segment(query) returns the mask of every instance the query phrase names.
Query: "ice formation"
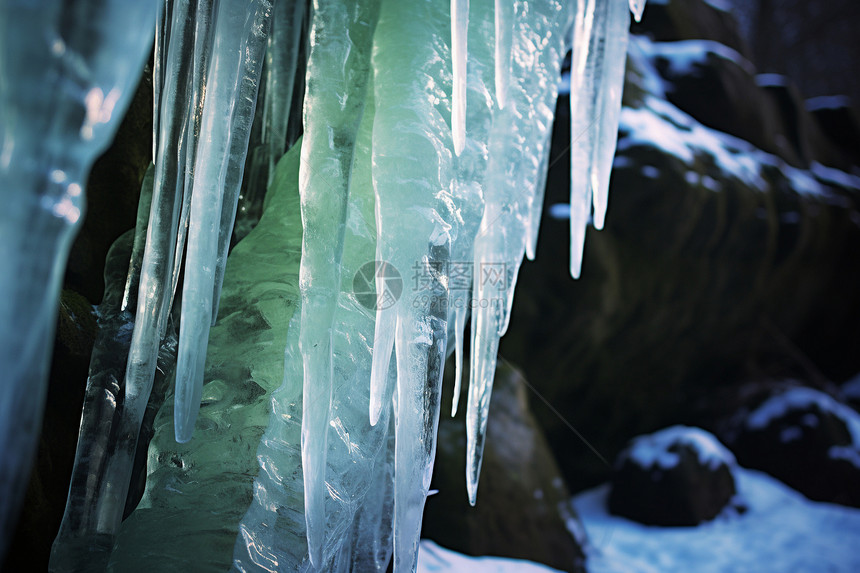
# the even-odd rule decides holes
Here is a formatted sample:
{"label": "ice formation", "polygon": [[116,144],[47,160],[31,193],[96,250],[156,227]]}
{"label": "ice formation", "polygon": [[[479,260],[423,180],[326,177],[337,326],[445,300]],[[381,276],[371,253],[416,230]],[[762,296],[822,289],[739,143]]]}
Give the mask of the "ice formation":
{"label": "ice formation", "polygon": [[42,420],[47,377],[61,283],[71,242],[81,221],[85,207],[83,187],[92,163],[110,142],[125,111],[151,45],[155,12],[152,5],[111,0],[94,0],[72,4],[58,0],[42,0],[30,2],[0,2],[0,114],[0,195],[4,204],[0,218],[0,363],[3,373],[0,396],[0,557],[10,539],[29,475]]}
{"label": "ice formation", "polygon": [[[571,274],[578,277],[591,208],[599,229],[607,209],[609,173],[617,137],[630,8],[639,19],[644,2],[626,0],[313,0],[309,18],[303,0],[167,0],[138,13],[119,2],[89,0],[77,16],[99,14],[103,45],[74,46],[72,39],[88,42],[91,23],[63,20],[62,33],[51,46],[25,44],[19,31],[2,36],[16,49],[26,45],[35,59],[58,63],[57,75],[79,73],[62,55],[71,47],[94,55],[84,122],[38,141],[25,137],[42,123],[53,100],[38,108],[1,84],[3,103],[23,122],[4,124],[3,182],[25,186],[36,200],[6,202],[13,207],[3,215],[2,364],[18,367],[4,384],[2,490],[4,529],[20,497],[23,477],[6,460],[26,468],[32,455],[45,375],[38,365],[49,345],[59,277],[84,197],[78,181],[108,136],[155,30],[153,186],[144,248],[141,222],[125,281],[112,278],[90,382],[96,394],[107,372],[114,372],[124,360],[98,358],[133,327],[124,377],[110,374],[107,391],[121,407],[105,409],[104,395],[84,412],[76,468],[65,519],[54,548],[53,571],[74,568],[75,551],[110,547],[122,515],[140,425],[157,369],[176,374],[172,408],[176,447],[180,453],[192,437],[202,398],[226,383],[206,364],[207,345],[225,336],[217,322],[222,281],[235,286],[227,259],[249,146],[254,146],[249,163],[255,176],[283,195],[298,186],[302,258],[285,337],[283,385],[262,390],[272,400],[268,426],[257,448],[260,473],[246,494],[232,497],[252,500],[239,521],[240,508],[231,506],[228,526],[236,534],[231,566],[237,571],[385,570],[392,553],[396,572],[415,571],[423,508],[431,482],[440,405],[442,370],[453,340],[459,391],[467,317],[472,314],[466,486],[475,504],[499,339],[508,327],[515,284],[523,256],[535,257],[560,67],[572,37]],[[144,567],[124,540],[170,503],[162,500],[175,486],[204,488],[203,481],[159,481],[170,488],[148,487],[139,507],[123,526],[111,557],[112,567]],[[50,158],[38,145],[87,150],[42,166],[36,175],[17,173],[11,153]],[[166,438],[157,431],[149,461],[150,484],[171,463],[185,473],[183,454],[163,456]],[[37,247],[19,245],[28,208],[53,229]],[[303,138],[285,157],[291,109],[303,104]],[[309,37],[303,102],[293,102],[303,37]],[[46,80],[3,60],[3,74],[19,86]],[[181,316],[176,365],[160,365],[159,357],[172,348],[171,313]],[[291,201],[267,199],[268,224]],[[35,37],[50,18],[26,12]],[[98,432],[94,421],[105,415],[120,429]],[[31,378],[39,392],[21,393]]]}

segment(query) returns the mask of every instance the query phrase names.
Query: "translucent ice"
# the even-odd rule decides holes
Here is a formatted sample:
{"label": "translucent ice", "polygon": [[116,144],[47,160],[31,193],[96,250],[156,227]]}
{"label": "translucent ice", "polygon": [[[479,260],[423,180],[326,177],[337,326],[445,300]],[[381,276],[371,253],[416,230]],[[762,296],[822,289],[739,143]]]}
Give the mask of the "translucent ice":
{"label": "translucent ice", "polygon": [[45,0],[29,2],[0,2],[0,114],[0,199],[4,205],[0,217],[0,367],[5,375],[0,387],[0,526],[0,560],[12,532],[31,467],[42,415],[59,292],[69,248],[82,219],[85,201],[83,186],[93,161],[109,144],[129,101],[151,46],[155,12],[154,5],[113,0],[84,0],[73,5],[60,1]]}
{"label": "translucent ice", "polygon": [[244,166],[250,127],[254,114],[257,90],[272,5],[265,0],[246,2],[225,0],[219,3],[213,34],[212,55],[208,73],[207,90],[201,121],[201,135],[195,160],[194,181],[191,197],[185,277],[183,291],[176,381],[175,428],[177,441],[184,442],[191,438],[197,414],[199,410],[208,337],[212,321],[218,269],[226,263],[226,252],[235,214],[235,204]]}
{"label": "translucent ice", "polygon": [[325,478],[328,432],[334,387],[333,352],[334,318],[338,303],[349,191],[357,133],[364,109],[368,81],[370,77],[370,54],[379,8],[379,0],[366,0],[356,4],[347,0],[321,0],[315,3],[311,31],[312,39],[305,102],[305,125],[300,172],[300,191],[304,232],[300,276],[302,295],[300,346],[304,364],[304,397],[302,439],[302,456],[305,481],[305,511],[311,562],[318,567],[323,563],[323,543],[326,525],[325,498],[327,494]]}
{"label": "translucent ice", "polygon": [[529,219],[549,138],[566,33],[572,13],[558,0],[542,0],[516,12],[512,34],[511,79],[507,94],[507,105],[494,117],[489,139],[489,158],[484,195],[486,206],[474,248],[474,296],[477,303],[473,311],[469,399],[467,410],[467,486],[470,502],[475,502],[499,340],[507,328],[517,274],[530,236]]}

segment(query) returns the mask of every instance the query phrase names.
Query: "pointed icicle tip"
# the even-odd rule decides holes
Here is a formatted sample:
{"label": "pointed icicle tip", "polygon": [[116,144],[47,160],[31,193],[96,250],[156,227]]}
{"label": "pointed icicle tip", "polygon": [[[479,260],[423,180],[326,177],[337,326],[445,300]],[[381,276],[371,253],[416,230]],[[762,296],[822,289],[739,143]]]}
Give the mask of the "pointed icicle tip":
{"label": "pointed icicle tip", "polygon": [[636,22],[640,22],[643,14],[646,3],[646,0],[629,0],[630,10]]}

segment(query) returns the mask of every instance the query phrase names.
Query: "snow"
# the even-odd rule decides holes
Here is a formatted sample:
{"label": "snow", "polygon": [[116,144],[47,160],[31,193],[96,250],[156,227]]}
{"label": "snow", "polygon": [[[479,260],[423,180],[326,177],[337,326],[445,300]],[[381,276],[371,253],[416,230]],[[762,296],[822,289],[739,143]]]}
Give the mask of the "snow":
{"label": "snow", "polygon": [[810,169],[817,179],[826,183],[834,184],[843,187],[856,190],[860,190],[860,177],[845,172],[837,169],[825,166],[817,162],[813,161]]}
{"label": "snow", "polygon": [[848,461],[857,468],[860,469],[860,449],[856,446],[832,446],[828,451],[828,456],[832,459],[840,459]]}
{"label": "snow", "polygon": [[816,406],[821,410],[831,414],[845,423],[852,437],[854,445],[860,445],[860,415],[849,407],[838,402],[828,395],[816,390],[805,387],[794,387],[783,393],[770,398],[749,414],[746,420],[746,426],[750,429],[761,429],[767,427],[773,420],[781,417],[793,410],[804,410]]}
{"label": "snow", "polygon": [[444,548],[429,540],[421,540],[418,558],[418,573],[452,573],[456,572],[481,573],[548,573],[557,572],[558,570],[528,561],[496,557],[469,557]]}
{"label": "snow", "polygon": [[[620,127],[623,135],[618,144],[619,151],[624,151],[638,145],[652,146],[678,158],[688,167],[694,167],[697,158],[702,155],[709,155],[724,174],[735,178],[756,189],[764,190],[768,183],[761,177],[762,159],[759,154],[767,156],[744,141],[705,127],[671,104],[654,96],[646,96],[644,108],[623,108],[621,115]],[[774,157],[773,161],[782,161]]]}
{"label": "snow", "polygon": [[669,61],[669,73],[674,76],[695,74],[695,66],[706,66],[710,55],[735,63],[751,75],[755,74],[755,69],[752,63],[735,50],[715,41],[703,40],[684,40],[669,42],[648,42],[641,44],[651,58],[661,58]]}
{"label": "snow", "polygon": [[609,489],[606,485],[581,493],[574,498],[574,505],[582,520],[592,542],[587,563],[589,573],[690,573],[735,573],[769,571],[784,573],[816,571],[849,572],[860,570],[860,554],[855,549],[860,540],[860,509],[810,501],[776,480],[760,472],[738,468],[735,473],[739,493],[748,504],[749,510],[743,515],[723,514],[715,520],[696,527],[658,527],[641,525],[609,514],[605,508]]}
{"label": "snow", "polygon": [[[790,166],[777,156],[762,151],[746,141],[706,127],[670,103],[653,95],[644,97],[642,108],[623,108],[619,127],[621,134],[618,145],[618,151],[623,152],[637,146],[651,146],[676,157],[691,170],[699,170],[701,159],[709,157],[725,177],[736,179],[755,189],[765,191],[770,187],[763,175],[765,168],[775,168],[789,181],[793,190],[802,195],[817,197],[828,203],[847,206],[847,199],[831,190],[834,186],[852,189],[860,189],[860,177],[813,162],[810,171]],[[701,183],[713,192],[721,188],[715,179],[709,177]]]}
{"label": "snow", "polygon": [[812,112],[824,109],[837,109],[847,107],[851,107],[851,99],[846,96],[837,95],[835,96],[822,96],[811,98],[806,101],[806,110]]}
{"label": "snow", "polygon": [[677,444],[682,444],[690,446],[695,450],[700,463],[715,471],[721,464],[731,467],[737,465],[734,456],[711,434],[698,428],[683,426],[670,427],[649,435],[641,436],[634,439],[629,447],[629,458],[643,468],[651,468],[657,466],[663,469],[670,469],[676,466],[680,461],[680,455],[675,451],[670,451],[671,447]]}

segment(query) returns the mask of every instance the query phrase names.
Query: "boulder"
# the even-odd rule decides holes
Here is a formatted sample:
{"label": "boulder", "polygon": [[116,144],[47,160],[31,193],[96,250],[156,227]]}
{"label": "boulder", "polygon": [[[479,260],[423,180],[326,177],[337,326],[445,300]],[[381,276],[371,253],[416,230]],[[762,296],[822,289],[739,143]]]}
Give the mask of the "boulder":
{"label": "boulder", "polygon": [[736,464],[734,456],[711,434],[695,427],[673,426],[652,434],[636,437],[618,456],[613,470],[608,505],[611,513],[649,525],[670,526],[692,526],[713,519],[731,504],[736,492],[732,471]]}
{"label": "boulder", "polygon": [[789,385],[771,394],[736,417],[736,425],[727,432],[729,443],[742,465],[767,472],[813,500],[825,501],[860,507],[860,414],[822,391],[803,386]]}

